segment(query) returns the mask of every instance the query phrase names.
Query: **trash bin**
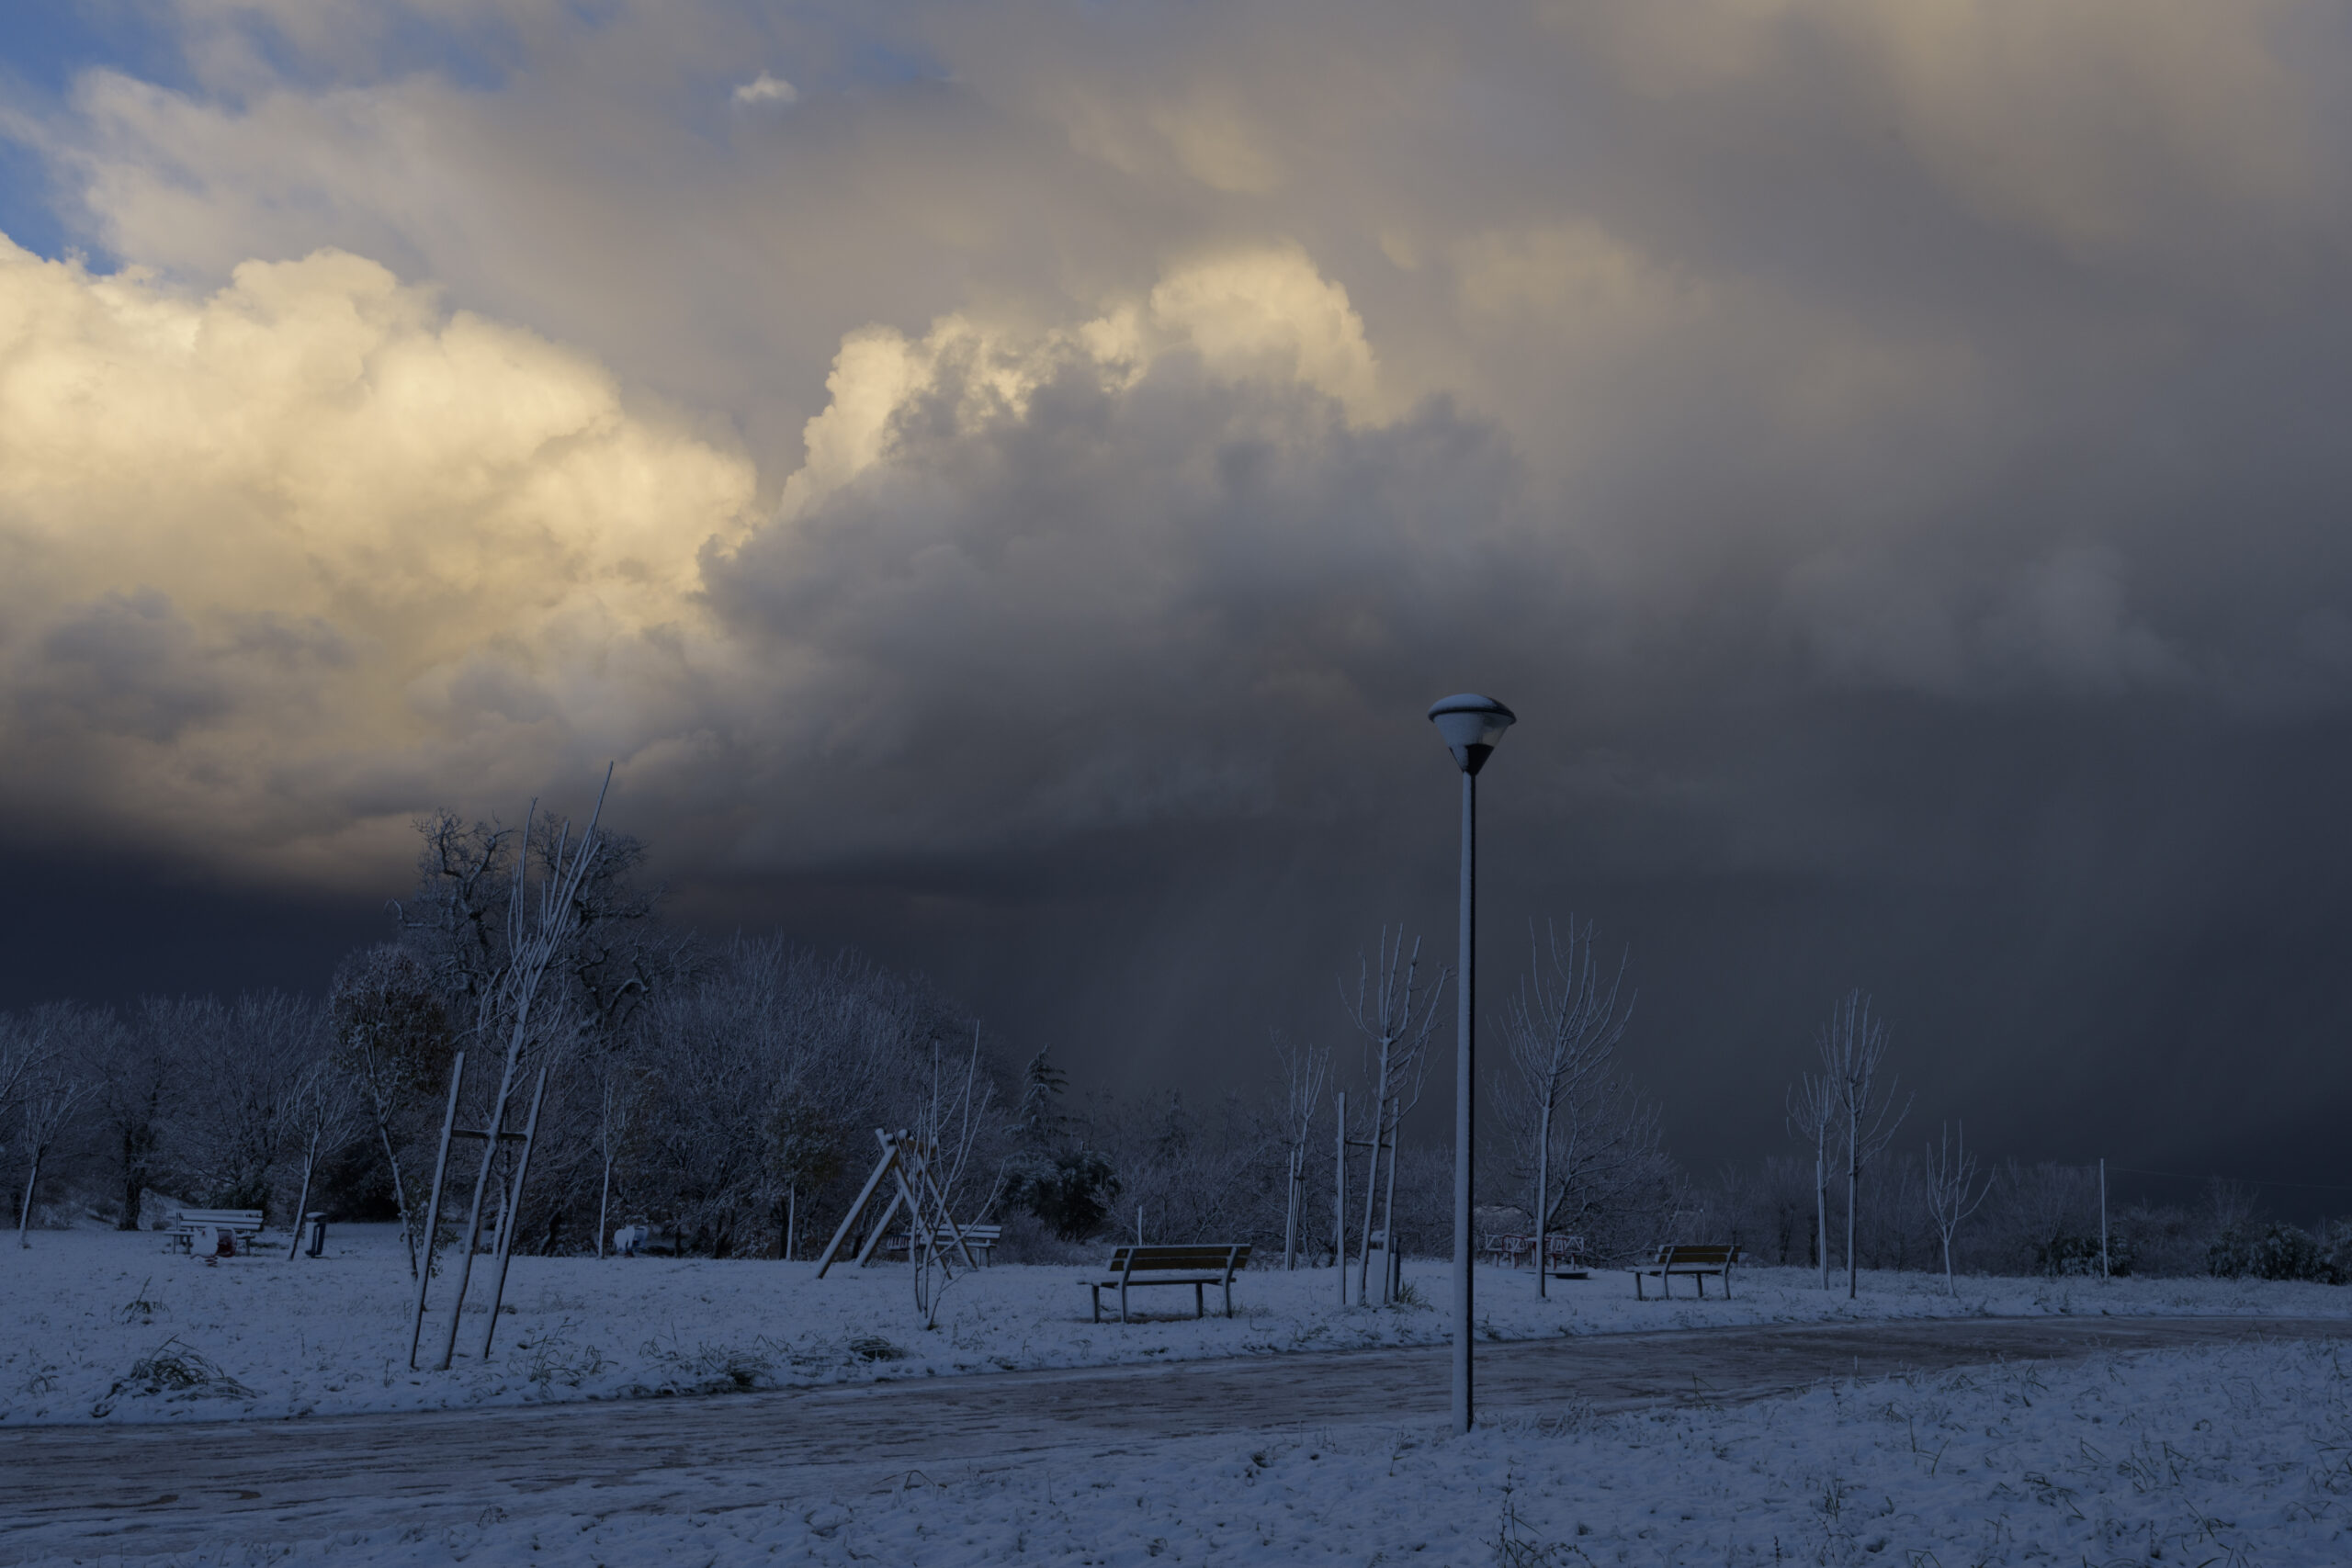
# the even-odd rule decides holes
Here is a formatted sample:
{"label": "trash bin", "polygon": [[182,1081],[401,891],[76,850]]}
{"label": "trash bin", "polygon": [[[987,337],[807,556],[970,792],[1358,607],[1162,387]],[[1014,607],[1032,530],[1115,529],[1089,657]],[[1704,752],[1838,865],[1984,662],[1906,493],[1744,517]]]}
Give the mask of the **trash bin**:
{"label": "trash bin", "polygon": [[304,1225],[307,1240],[305,1249],[305,1256],[315,1258],[322,1255],[326,1216],[322,1212],[307,1213],[304,1217]]}

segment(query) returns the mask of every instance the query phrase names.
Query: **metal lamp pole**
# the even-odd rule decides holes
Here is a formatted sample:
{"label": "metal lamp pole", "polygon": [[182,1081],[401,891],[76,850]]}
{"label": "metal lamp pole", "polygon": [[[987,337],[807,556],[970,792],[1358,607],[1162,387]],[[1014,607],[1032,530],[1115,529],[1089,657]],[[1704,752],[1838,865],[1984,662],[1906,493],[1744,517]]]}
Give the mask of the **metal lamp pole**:
{"label": "metal lamp pole", "polygon": [[1428,711],[1453,753],[1462,773],[1462,830],[1459,894],[1459,948],[1457,976],[1457,1024],[1452,1422],[1456,1432],[1466,1434],[1473,1425],[1472,1371],[1473,1294],[1473,1187],[1475,1110],[1475,861],[1476,778],[1515,715],[1500,702],[1472,693],[1443,698]]}

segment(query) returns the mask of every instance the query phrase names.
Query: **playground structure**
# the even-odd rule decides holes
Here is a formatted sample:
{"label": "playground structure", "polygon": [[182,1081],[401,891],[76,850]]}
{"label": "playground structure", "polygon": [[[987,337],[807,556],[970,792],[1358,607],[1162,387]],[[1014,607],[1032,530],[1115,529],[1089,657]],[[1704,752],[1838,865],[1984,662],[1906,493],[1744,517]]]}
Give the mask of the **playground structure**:
{"label": "playground structure", "polygon": [[[819,1259],[817,1277],[821,1279],[854,1237],[861,1237],[854,1257],[861,1267],[870,1259],[902,1208],[907,1212],[910,1236],[930,1238],[944,1267],[951,1248],[967,1268],[977,1268],[965,1231],[952,1219],[945,1196],[931,1173],[938,1150],[902,1129],[895,1134],[877,1128],[875,1134],[882,1150],[880,1158]],[[890,1185],[890,1196],[869,1222],[887,1180]],[[910,1246],[910,1254],[920,1258],[921,1250]]]}

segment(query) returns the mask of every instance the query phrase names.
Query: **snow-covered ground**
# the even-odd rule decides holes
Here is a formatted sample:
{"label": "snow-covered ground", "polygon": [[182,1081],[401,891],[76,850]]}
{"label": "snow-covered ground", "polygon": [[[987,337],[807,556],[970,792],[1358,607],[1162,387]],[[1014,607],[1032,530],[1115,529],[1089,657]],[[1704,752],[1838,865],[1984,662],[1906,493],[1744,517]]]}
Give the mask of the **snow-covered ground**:
{"label": "snow-covered ground", "polygon": [[[650,1393],[763,1387],[1443,1341],[1446,1315],[1427,1306],[1340,1307],[1332,1270],[1251,1270],[1236,1286],[1237,1317],[1193,1320],[1189,1289],[1137,1292],[1148,1322],[1092,1324],[1077,1268],[1002,1266],[965,1275],[948,1289],[935,1330],[922,1327],[906,1265],[836,1270],[819,1281],[810,1264],[753,1260],[515,1258],[496,1344],[487,1363],[471,1358],[483,1317],[469,1313],[451,1372],[411,1372],[405,1364],[411,1286],[390,1226],[337,1226],[324,1258],[287,1261],[283,1249],[210,1264],[168,1254],[156,1235],[88,1231],[34,1233],[31,1248],[0,1257],[0,1421],[14,1424],[255,1417],[633,1396]],[[1481,1270],[1481,1329],[1495,1338],[1868,1317],[2043,1314],[2352,1315],[2352,1291],[2327,1286],[2204,1280],[1963,1280],[1956,1301],[1926,1274],[1865,1274],[1859,1303],[1821,1292],[1807,1271],[1755,1269],[1735,1274],[1733,1299],[1692,1300],[1686,1281],[1672,1303],[1638,1303],[1624,1273],[1562,1284],[1544,1302],[1524,1272]],[[1408,1265],[1408,1286],[1430,1303],[1447,1299],[1443,1264]]]}
{"label": "snow-covered ground", "polygon": [[1278,1440],[1199,1439],[1119,1460],[906,1475],[876,1493],[794,1499],[709,1515],[599,1514],[592,1489],[543,1494],[544,1510],[457,1527],[354,1533],[296,1546],[228,1545],[161,1560],[187,1567],[292,1562],[384,1568],[413,1564],[885,1562],[920,1568],[980,1563],[1378,1562],[1565,1568],[1570,1564],[1884,1564],[1894,1568],[2079,1562],[2285,1567],[2352,1562],[2352,1388],[2334,1343],[2240,1345],[2042,1367],[2019,1363],[1930,1377],[1840,1386],[1739,1407],[1497,1425],[1455,1441],[1430,1426],[1355,1428]]}

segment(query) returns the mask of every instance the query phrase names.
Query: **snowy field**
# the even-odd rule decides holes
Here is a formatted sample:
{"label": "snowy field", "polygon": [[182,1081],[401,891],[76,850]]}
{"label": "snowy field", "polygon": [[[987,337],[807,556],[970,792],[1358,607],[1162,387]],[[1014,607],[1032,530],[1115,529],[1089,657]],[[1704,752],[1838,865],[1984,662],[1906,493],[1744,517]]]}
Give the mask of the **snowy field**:
{"label": "snowy field", "polygon": [[382,1530],[278,1548],[243,1543],[141,1562],[243,1568],[279,1562],[364,1565],[543,1564],[989,1563],[1405,1562],[1561,1568],[1570,1564],[1879,1564],[1912,1568],[2074,1563],[2290,1567],[2352,1562],[2352,1391],[2334,1344],[2245,1344],[2041,1367],[2020,1364],[1845,1386],[1733,1408],[1498,1425],[1453,1441],[1433,1427],[1351,1429],[1272,1440],[1202,1439],[1125,1459],[908,1475],[875,1493],[776,1502],[710,1515],[596,1515],[594,1492],[544,1494],[544,1510],[451,1528]]}
{"label": "snowy field", "polygon": [[[999,1267],[967,1274],[948,1289],[936,1329],[922,1327],[905,1264],[815,1277],[812,1265],[757,1260],[515,1258],[497,1341],[487,1363],[472,1359],[483,1317],[469,1313],[451,1372],[410,1372],[405,1365],[410,1285],[391,1226],[342,1226],[332,1232],[326,1258],[288,1261],[277,1251],[209,1263],[167,1254],[160,1235],[90,1230],[40,1233],[0,1265],[0,1423],[19,1424],[198,1420],[577,1400],[1366,1347],[1442,1342],[1446,1317],[1427,1306],[1341,1308],[1331,1270],[1250,1270],[1236,1285],[1237,1317],[1193,1320],[1189,1289],[1136,1292],[1148,1322],[1092,1324],[1075,1267]],[[1821,1292],[1805,1270],[1747,1269],[1734,1275],[1735,1299],[1691,1300],[1687,1281],[1672,1303],[1638,1303],[1624,1273],[1556,1285],[1550,1302],[1536,1298],[1531,1275],[1494,1269],[1479,1280],[1481,1330],[1496,1339],[1722,1325],[1972,1314],[2352,1314],[2352,1291],[2329,1286],[2208,1280],[1963,1280],[1956,1301],[1926,1274],[1864,1275],[1859,1303]],[[1432,1304],[1446,1299],[1446,1268],[1435,1262],[1407,1267],[1408,1286]]]}

